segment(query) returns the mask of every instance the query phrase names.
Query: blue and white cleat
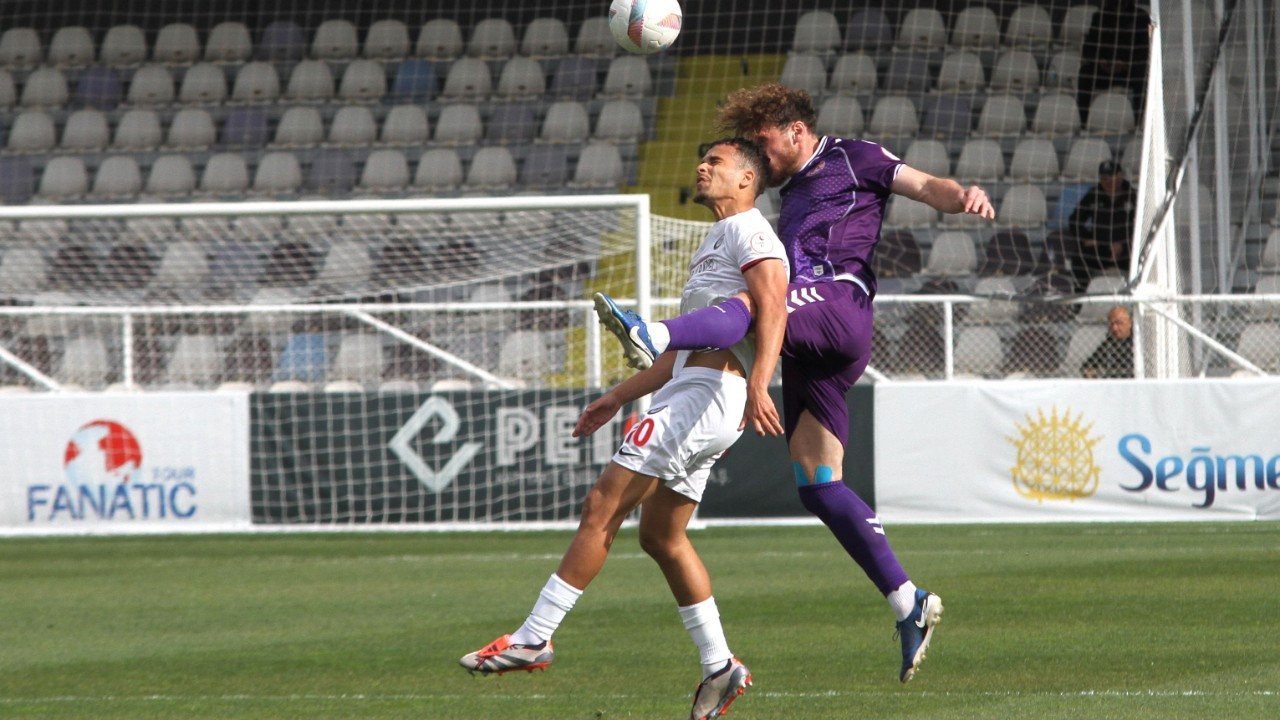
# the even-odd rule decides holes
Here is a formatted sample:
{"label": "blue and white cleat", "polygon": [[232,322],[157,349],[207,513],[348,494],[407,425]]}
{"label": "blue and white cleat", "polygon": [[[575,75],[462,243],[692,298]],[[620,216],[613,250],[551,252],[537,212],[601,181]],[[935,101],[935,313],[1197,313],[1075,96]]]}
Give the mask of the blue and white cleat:
{"label": "blue and white cleat", "polygon": [[901,640],[903,662],[900,672],[900,681],[905,684],[910,681],[924,659],[935,628],[944,609],[940,597],[923,589],[916,589],[915,606],[910,616],[896,624],[897,632]]}
{"label": "blue and white cleat", "polygon": [[629,366],[638,370],[642,370],[651,367],[658,353],[652,344],[645,321],[634,311],[624,311],[607,294],[595,293],[594,298],[596,312],[601,322],[620,342]]}

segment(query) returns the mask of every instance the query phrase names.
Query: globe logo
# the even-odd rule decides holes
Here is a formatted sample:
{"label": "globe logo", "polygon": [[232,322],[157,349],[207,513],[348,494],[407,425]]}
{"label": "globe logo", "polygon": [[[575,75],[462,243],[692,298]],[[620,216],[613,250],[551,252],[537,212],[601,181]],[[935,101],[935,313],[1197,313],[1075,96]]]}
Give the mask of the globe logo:
{"label": "globe logo", "polygon": [[140,445],[131,431],[119,423],[108,420],[95,420],[79,428],[68,441],[64,456],[64,466],[69,484],[82,486],[120,484],[136,482],[140,479],[142,456]]}

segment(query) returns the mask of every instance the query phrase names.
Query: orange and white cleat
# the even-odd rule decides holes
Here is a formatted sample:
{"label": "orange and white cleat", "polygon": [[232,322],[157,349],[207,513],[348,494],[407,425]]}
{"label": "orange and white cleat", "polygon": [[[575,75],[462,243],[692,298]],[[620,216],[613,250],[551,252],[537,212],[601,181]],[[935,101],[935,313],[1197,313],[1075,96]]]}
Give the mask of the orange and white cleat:
{"label": "orange and white cleat", "polygon": [[463,656],[459,661],[460,665],[473,673],[478,672],[484,675],[505,673],[519,670],[530,671],[547,668],[555,658],[552,644],[548,641],[535,645],[511,644],[510,635],[506,634],[495,640],[482,649]]}
{"label": "orange and white cleat", "polygon": [[736,658],[731,658],[724,667],[705,679],[696,689],[690,717],[691,720],[709,720],[726,714],[729,706],[737,697],[743,694],[752,681],[750,670]]}

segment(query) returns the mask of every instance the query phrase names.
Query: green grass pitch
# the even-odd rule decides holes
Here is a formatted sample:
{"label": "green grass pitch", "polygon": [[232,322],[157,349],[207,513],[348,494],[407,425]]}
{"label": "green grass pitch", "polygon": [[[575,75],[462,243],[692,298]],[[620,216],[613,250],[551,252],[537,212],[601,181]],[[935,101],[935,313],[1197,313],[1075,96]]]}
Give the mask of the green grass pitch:
{"label": "green grass pitch", "polygon": [[[684,718],[698,677],[697,658],[661,576],[627,529],[614,545],[614,555],[556,635],[557,661],[548,671],[475,678],[456,665],[458,657],[519,625],[568,541],[566,532],[285,535],[139,538],[0,540],[0,718],[318,718],[541,719]],[[737,720],[796,718],[1151,718],[1280,718],[1280,523],[1204,524],[903,527],[889,529],[897,552],[916,582],[942,595],[947,608],[927,660],[911,685],[897,683],[898,653],[889,608],[822,527],[708,529],[692,535],[709,568],[732,649],[753,669],[756,684],[730,710]]]}

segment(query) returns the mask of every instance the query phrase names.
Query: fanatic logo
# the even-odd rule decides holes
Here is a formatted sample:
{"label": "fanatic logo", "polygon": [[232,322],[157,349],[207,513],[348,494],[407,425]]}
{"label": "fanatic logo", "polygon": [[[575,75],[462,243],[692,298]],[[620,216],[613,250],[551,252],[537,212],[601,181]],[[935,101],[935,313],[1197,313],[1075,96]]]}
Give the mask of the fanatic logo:
{"label": "fanatic logo", "polygon": [[389,448],[428,491],[438,492],[448,486],[483,447],[479,442],[465,442],[439,472],[430,467],[412,447],[412,442],[433,419],[438,417],[442,425],[439,431],[430,441],[435,444],[450,443],[457,434],[461,423],[457,412],[447,400],[437,396],[432,396],[424,402],[390,441]]}

